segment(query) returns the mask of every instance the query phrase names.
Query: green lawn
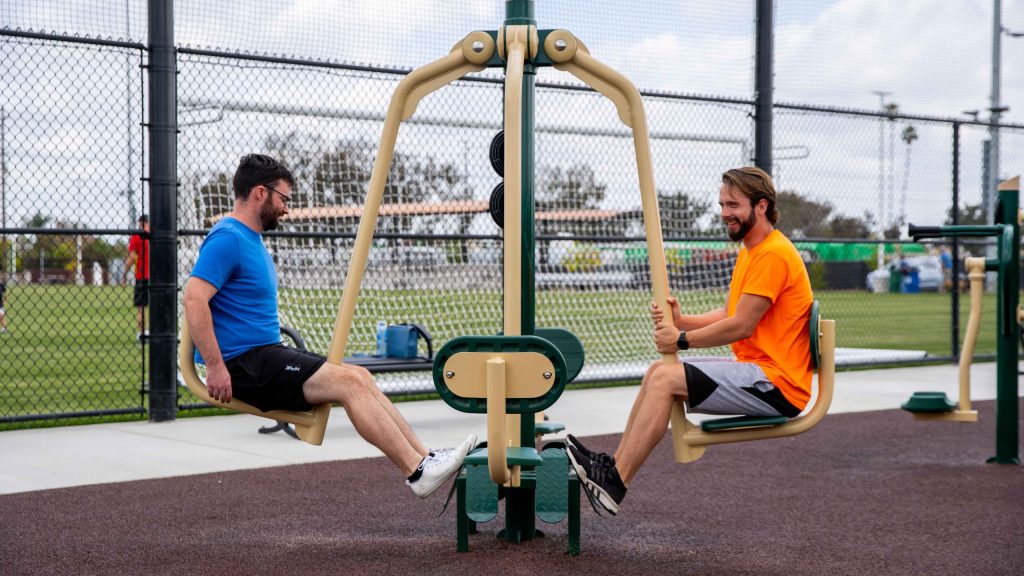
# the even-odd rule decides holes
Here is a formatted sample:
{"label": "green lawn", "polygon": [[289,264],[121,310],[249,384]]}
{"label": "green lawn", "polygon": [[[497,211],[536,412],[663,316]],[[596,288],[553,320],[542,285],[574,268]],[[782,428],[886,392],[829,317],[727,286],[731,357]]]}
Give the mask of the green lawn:
{"label": "green lawn", "polygon": [[[12,286],[8,291],[9,332],[0,336],[0,417],[35,414],[142,407],[139,390],[143,375],[141,350],[136,341],[135,315],[129,287],[32,286]],[[933,355],[950,354],[949,294],[869,294],[863,291],[823,291],[816,294],[822,303],[824,316],[837,320],[837,340],[839,347],[924,350]],[[611,363],[652,358],[649,321],[646,316],[650,295],[645,292],[599,292],[553,291],[538,294],[538,325],[569,328],[583,340],[589,364]],[[412,291],[394,292],[363,290],[348,353],[373,350],[373,327],[379,317],[394,322],[413,320],[426,324],[439,344],[457,335],[500,331],[501,306],[497,292]],[[340,293],[320,290],[281,289],[283,321],[299,328],[314,351],[327,352]],[[994,295],[985,296],[985,314],[977,354],[994,354]],[[706,309],[721,304],[722,294],[679,294],[688,310]],[[967,297],[962,298],[962,328],[967,322]]]}
{"label": "green lawn", "polygon": [[132,408],[141,406],[140,385],[142,378],[142,352],[136,341],[136,324],[131,287],[105,286],[8,286],[7,297],[8,332],[0,336],[0,417],[46,413]]}

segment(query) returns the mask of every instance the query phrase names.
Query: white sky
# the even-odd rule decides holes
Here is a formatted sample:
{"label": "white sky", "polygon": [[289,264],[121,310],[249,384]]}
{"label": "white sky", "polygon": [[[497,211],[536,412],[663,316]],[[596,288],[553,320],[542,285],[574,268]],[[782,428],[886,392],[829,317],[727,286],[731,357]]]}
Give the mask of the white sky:
{"label": "white sky", "polygon": [[[906,113],[952,117],[973,109],[986,118],[991,84],[992,0],[877,0],[777,0],[776,17],[775,101],[876,110],[880,102],[873,91],[884,90]],[[141,94],[123,92],[127,78],[139,79],[131,57],[84,50],[58,67],[38,50],[9,45],[0,55],[0,105],[5,109],[8,223],[17,222],[38,206],[58,217],[98,226],[121,226],[125,220],[121,192],[131,179],[120,139],[127,131],[138,141],[138,119],[103,107],[107,98],[140,100]],[[312,0],[218,3],[180,0],[176,7],[177,41],[181,45],[410,68],[440,57],[469,30],[498,28],[503,18],[504,2],[497,0],[440,1],[434,0]],[[753,97],[754,1],[652,1],[648,2],[537,0],[536,12],[539,28],[568,28],[586,43],[592,54],[626,74],[642,89],[743,98]],[[775,161],[780,185],[833,201],[841,211],[856,215],[878,208],[879,126],[872,120],[846,121],[780,114],[776,119],[776,146],[801,146],[809,151],[808,159]],[[10,0],[0,6],[1,26],[145,41],[145,2]],[[906,147],[899,144],[892,156],[891,188],[901,193],[906,175],[908,211],[915,221],[938,223],[949,204],[949,129],[915,124],[921,138],[913,146],[910,174],[905,175]],[[300,103],[366,109],[386,109],[386,98],[351,84],[329,94],[313,93],[280,77],[281,85],[222,86],[231,92],[221,99],[283,104]],[[655,144],[656,180],[677,187],[713,190],[715,170],[739,155],[734,150],[714,152],[700,169],[659,155],[690,153],[683,149]],[[1010,108],[1003,121],[1024,123],[1024,39],[1003,37],[1002,103]],[[649,110],[653,130],[749,137],[749,125],[719,118],[707,107],[680,119]],[[962,186],[965,201],[976,202],[979,192],[978,154],[984,130],[964,130]],[[218,165],[245,152],[236,149],[257,138],[253,132],[225,135],[223,128],[215,152],[193,151]],[[1003,136],[1002,175],[1024,172],[1024,136]],[[628,187],[628,169],[615,159],[597,159],[611,188]],[[1003,25],[1012,31],[1024,31],[1024,1],[1003,1]],[[82,206],[83,189],[104,195],[106,210]],[[221,86],[214,82],[200,90],[215,95]],[[140,155],[132,157],[133,172],[139,171]],[[568,78],[545,71],[544,80]]]}

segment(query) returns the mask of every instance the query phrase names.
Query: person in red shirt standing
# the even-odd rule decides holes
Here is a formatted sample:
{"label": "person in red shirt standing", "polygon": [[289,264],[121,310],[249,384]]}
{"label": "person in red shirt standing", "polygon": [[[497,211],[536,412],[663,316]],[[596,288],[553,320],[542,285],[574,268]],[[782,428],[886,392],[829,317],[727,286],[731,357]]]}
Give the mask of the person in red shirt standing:
{"label": "person in red shirt standing", "polygon": [[127,283],[127,272],[134,266],[135,284],[133,300],[137,310],[138,332],[138,339],[142,339],[149,334],[146,328],[146,316],[145,311],[149,303],[149,277],[150,243],[148,237],[150,229],[148,217],[145,213],[138,218],[139,227],[148,235],[144,238],[142,234],[131,235],[128,246],[128,254],[125,265],[125,275],[122,282]]}

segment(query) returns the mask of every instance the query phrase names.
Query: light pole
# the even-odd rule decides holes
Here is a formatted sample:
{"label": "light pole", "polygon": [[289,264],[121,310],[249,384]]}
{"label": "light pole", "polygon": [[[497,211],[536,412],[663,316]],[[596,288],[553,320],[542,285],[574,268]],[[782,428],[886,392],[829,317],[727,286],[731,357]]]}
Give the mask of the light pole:
{"label": "light pole", "polygon": [[[989,127],[989,172],[987,181],[982,193],[986,223],[992,225],[995,221],[995,206],[998,186],[1000,182],[1000,142],[999,125],[1002,113],[1010,109],[1001,104],[1001,41],[1003,33],[1014,38],[1023,37],[1024,33],[1013,32],[1003,27],[1001,20],[1001,0],[994,0],[993,5],[992,73],[991,83]],[[991,290],[994,280],[995,273],[988,273],[986,280],[986,287]],[[995,256],[995,245],[989,244],[986,249],[986,256],[991,257]]]}
{"label": "light pole", "polygon": [[1019,38],[1024,37],[1024,32],[1014,32],[1002,26],[1001,19],[1001,0],[994,0],[993,9],[992,71],[990,100],[989,135],[990,168],[988,181],[983,193],[983,201],[986,219],[986,223],[991,225],[994,221],[996,190],[1000,181],[1000,160],[999,156],[1000,144],[999,124],[1002,112],[1007,112],[1009,108],[1001,104],[1001,39],[1004,34],[1012,38]]}
{"label": "light pole", "polygon": [[1001,0],[994,0],[993,7],[992,73],[991,78],[989,139],[990,143],[990,164],[989,181],[983,193],[986,223],[991,225],[994,221],[995,191],[999,181],[999,131],[998,126],[1002,112],[1007,110],[1000,105],[1001,53],[1001,38],[1003,31],[1001,20]]}
{"label": "light pole", "polygon": [[[877,235],[880,240],[884,239],[884,211],[885,189],[885,148],[884,144],[885,128],[885,118],[880,116],[879,121],[879,194],[878,205],[879,209],[877,221]],[[892,93],[888,91],[878,90],[871,92],[879,97],[880,105],[880,111],[885,112],[885,98]],[[884,243],[878,244],[877,259],[877,268],[881,270],[884,266]]]}

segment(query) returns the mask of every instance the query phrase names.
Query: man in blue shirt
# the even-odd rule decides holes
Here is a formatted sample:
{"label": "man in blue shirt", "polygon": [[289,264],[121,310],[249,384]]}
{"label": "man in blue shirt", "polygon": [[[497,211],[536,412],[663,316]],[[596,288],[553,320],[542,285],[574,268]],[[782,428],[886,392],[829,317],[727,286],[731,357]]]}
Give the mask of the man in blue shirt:
{"label": "man in blue shirt", "polygon": [[344,406],[358,434],[378,448],[406,474],[409,487],[423,499],[459,471],[463,459],[476,442],[473,434],[457,448],[430,452],[379,388],[370,373],[360,366],[328,364],[325,358],[310,352],[281,345],[278,317],[276,268],[262,240],[262,232],[276,229],[280,217],[286,215],[295,180],[289,170],[274,159],[257,153],[243,156],[233,178],[234,208],[213,227],[202,244],[195,267],[184,289],[184,312],[197,352],[196,361],[206,365],[206,385],[211,398],[224,403],[235,397],[262,410],[309,410],[313,405],[330,402]]}

